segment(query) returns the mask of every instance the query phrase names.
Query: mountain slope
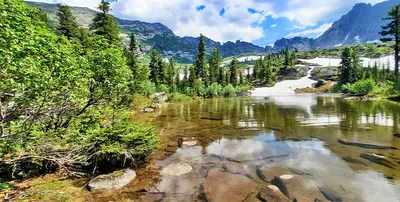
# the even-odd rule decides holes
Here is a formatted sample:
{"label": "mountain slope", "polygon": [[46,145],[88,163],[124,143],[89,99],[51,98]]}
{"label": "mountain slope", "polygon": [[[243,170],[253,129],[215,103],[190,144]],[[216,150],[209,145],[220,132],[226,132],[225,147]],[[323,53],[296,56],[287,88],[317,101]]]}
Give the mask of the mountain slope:
{"label": "mountain slope", "polygon": [[316,39],[312,39],[300,37],[296,37],[291,39],[284,39],[278,40],[275,44],[274,49],[277,50],[284,48],[287,46],[291,49],[296,49],[304,51],[327,48],[337,46],[371,42],[379,40],[381,36],[379,34],[382,25],[387,24],[382,18],[387,16],[390,9],[400,2],[397,0],[384,1],[373,6],[370,4],[360,3],[355,5],[348,13],[344,15],[338,20],[322,35]]}
{"label": "mountain slope", "polygon": [[[115,18],[122,32],[126,34],[134,31],[141,44],[143,51],[148,51],[154,48],[158,49],[164,57],[172,57],[179,62],[184,62],[188,63],[192,62],[197,52],[197,48],[199,41],[197,38],[191,37],[181,37],[177,36],[166,26],[160,23],[149,23],[138,21],[126,20]],[[209,54],[213,48],[218,48],[223,57],[227,57],[247,53],[265,53],[271,51],[271,47],[260,47],[250,43],[240,41],[232,42],[228,42],[223,44],[214,41],[206,37],[207,49]],[[73,13],[76,17],[78,22],[84,27],[88,27],[97,12],[88,8],[78,7],[71,7]],[[54,4],[31,2],[25,2],[30,5],[40,7],[43,11],[47,13],[54,26],[57,24],[56,14],[57,10],[57,6]]]}

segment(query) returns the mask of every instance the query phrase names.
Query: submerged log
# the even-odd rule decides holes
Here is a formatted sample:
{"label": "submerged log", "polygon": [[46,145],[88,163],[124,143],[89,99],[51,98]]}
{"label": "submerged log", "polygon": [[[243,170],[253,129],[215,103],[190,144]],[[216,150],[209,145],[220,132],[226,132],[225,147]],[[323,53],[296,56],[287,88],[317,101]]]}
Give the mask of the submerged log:
{"label": "submerged log", "polygon": [[391,145],[377,144],[378,143],[367,142],[349,141],[341,139],[339,139],[338,142],[345,145],[354,146],[365,148],[374,149],[397,149],[397,148]]}
{"label": "submerged log", "polygon": [[385,156],[371,153],[362,153],[360,156],[360,157],[368,160],[374,163],[376,163],[384,166],[390,168],[396,169],[396,165],[393,163],[386,157]]}

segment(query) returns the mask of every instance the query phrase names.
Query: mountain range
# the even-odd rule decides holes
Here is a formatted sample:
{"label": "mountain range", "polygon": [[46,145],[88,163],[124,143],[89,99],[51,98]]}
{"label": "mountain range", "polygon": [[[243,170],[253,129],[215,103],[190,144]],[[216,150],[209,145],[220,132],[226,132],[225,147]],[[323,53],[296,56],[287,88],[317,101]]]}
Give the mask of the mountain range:
{"label": "mountain range", "polygon": [[[302,51],[306,51],[359,43],[364,43],[377,41],[380,37],[379,32],[385,23],[381,18],[386,17],[389,10],[396,4],[398,0],[389,0],[374,5],[362,3],[356,4],[351,11],[346,14],[336,21],[332,25],[326,32],[316,39],[301,37],[296,37],[289,39],[283,38],[276,41],[273,47],[270,46],[262,47],[244,41],[228,42],[221,44],[206,37],[207,50],[210,53],[213,48],[218,48],[223,57],[226,57],[248,53],[263,53],[279,51],[287,47],[292,50],[296,49]],[[162,55],[168,58],[172,57],[179,62],[187,63],[191,63],[197,52],[198,39],[194,37],[181,37],[177,36],[166,26],[160,23],[148,23],[135,20],[126,20],[115,18],[121,30],[125,35],[133,31],[137,36],[141,44],[142,50],[146,52],[154,48],[159,50]],[[87,27],[91,22],[97,11],[81,7],[71,7],[74,15],[82,26]],[[32,6],[37,6],[47,13],[53,25],[55,27],[57,22],[56,18],[57,6],[53,4],[30,2],[26,2]]]}

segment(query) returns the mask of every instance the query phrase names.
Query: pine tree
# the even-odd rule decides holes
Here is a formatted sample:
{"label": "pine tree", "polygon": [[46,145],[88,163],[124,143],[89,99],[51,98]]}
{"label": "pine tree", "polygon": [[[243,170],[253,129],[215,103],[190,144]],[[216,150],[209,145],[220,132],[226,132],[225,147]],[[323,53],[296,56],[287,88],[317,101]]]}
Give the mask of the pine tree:
{"label": "pine tree", "polygon": [[168,73],[167,77],[168,77],[167,81],[167,85],[171,87],[173,90],[174,91],[176,90],[175,81],[174,83],[175,73],[175,69],[174,60],[171,58],[169,61],[168,69]]}
{"label": "pine tree", "polygon": [[175,71],[175,83],[176,89],[175,91],[179,90],[180,89],[181,89],[180,73],[180,72],[178,68],[176,68]]}
{"label": "pine tree", "polygon": [[115,20],[113,16],[109,14],[110,10],[110,3],[104,0],[101,0],[101,1],[98,8],[101,12],[100,12],[96,14],[90,27],[94,32],[95,34],[103,36],[107,39],[110,44],[118,45],[121,41],[120,37],[119,36],[119,29]]}
{"label": "pine tree", "polygon": [[394,40],[395,42],[394,48],[395,54],[395,70],[394,72],[395,76],[398,76],[399,70],[399,63],[400,43],[400,5],[395,5],[388,13],[388,17],[383,18],[383,20],[389,20],[389,21],[388,25],[382,26],[382,32],[379,33],[383,36],[393,36],[393,38],[382,38],[381,41],[385,42]]}
{"label": "pine tree", "polygon": [[207,73],[206,50],[206,44],[204,35],[201,34],[199,38],[198,52],[197,55],[196,59],[194,63],[195,73],[196,77],[201,79],[201,80],[207,84],[208,78]]}
{"label": "pine tree", "polygon": [[151,81],[155,83],[156,85],[160,84],[160,74],[162,59],[159,53],[156,49],[153,49],[151,53],[151,59],[149,67],[150,69],[150,77]]}
{"label": "pine tree", "polygon": [[339,79],[341,84],[345,84],[350,82],[350,71],[352,62],[351,61],[351,49],[347,47],[342,51],[342,53],[340,67],[339,66],[340,76],[339,74],[340,79]]}
{"label": "pine tree", "polygon": [[57,14],[57,18],[59,22],[59,26],[56,29],[57,33],[60,35],[66,36],[69,40],[75,39],[79,39],[80,37],[80,27],[76,20],[76,17],[73,15],[70,7],[66,5],[61,4],[57,4],[58,11]]}
{"label": "pine tree", "polygon": [[216,48],[214,48],[211,54],[211,56],[209,60],[209,78],[210,84],[218,82],[219,76],[219,72],[222,59],[222,55],[220,54],[218,49]]}
{"label": "pine tree", "polygon": [[219,67],[219,71],[218,74],[219,72],[218,83],[221,84],[223,86],[227,85],[226,84],[225,81],[226,83],[225,76],[224,67],[222,66]]}
{"label": "pine tree", "polygon": [[238,84],[238,62],[236,57],[234,57],[231,62],[230,67],[230,82],[233,86],[237,86]]}
{"label": "pine tree", "polygon": [[251,81],[250,68],[249,64],[247,67],[247,76],[246,74],[247,82],[249,82],[250,84]]}
{"label": "pine tree", "polygon": [[239,85],[243,85],[244,83],[244,78],[243,71],[239,71]]}
{"label": "pine tree", "polygon": [[354,83],[361,79],[362,76],[361,71],[361,67],[360,60],[359,58],[357,49],[353,48],[352,50],[351,48],[351,58],[350,75],[350,83]]}
{"label": "pine tree", "polygon": [[138,82],[143,81],[147,79],[147,68],[139,64],[138,60],[140,55],[139,50],[134,32],[129,35],[130,40],[127,52],[127,64],[131,70],[133,75],[133,79]]}
{"label": "pine tree", "polygon": [[198,92],[198,84],[196,76],[196,72],[194,66],[191,66],[189,72],[189,77],[188,79],[189,87],[192,88],[193,91],[196,96]]}

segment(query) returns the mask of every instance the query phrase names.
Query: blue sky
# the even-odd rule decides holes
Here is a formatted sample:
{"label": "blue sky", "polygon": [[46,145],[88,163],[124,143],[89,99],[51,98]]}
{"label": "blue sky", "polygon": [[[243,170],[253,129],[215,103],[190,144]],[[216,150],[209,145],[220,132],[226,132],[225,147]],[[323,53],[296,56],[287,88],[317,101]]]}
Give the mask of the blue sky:
{"label": "blue sky", "polygon": [[[357,3],[361,2],[375,4],[384,0],[109,0],[112,4],[112,14],[123,19],[138,20],[149,22],[160,22],[169,27],[177,36],[197,36],[201,33],[214,40],[221,42],[241,40],[254,43],[260,46],[273,44],[276,40],[284,37],[289,38],[297,36],[310,37],[316,38],[329,28],[333,22],[349,11]],[[73,6],[82,6],[91,8],[95,8],[98,4],[99,0],[34,0],[48,3],[61,2]]]}

